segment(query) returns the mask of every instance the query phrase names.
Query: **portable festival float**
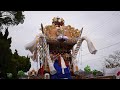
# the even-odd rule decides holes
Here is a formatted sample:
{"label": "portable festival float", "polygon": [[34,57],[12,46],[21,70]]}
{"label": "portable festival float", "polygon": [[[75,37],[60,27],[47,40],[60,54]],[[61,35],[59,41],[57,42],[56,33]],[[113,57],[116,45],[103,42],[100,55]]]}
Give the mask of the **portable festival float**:
{"label": "portable festival float", "polygon": [[[92,42],[85,36],[81,37],[81,36],[83,29],[83,28],[80,30],[76,29],[73,27],[69,25],[65,26],[63,18],[55,17],[52,20],[52,25],[48,25],[44,27],[43,26],[41,23],[41,29],[42,33],[39,33],[32,42],[28,43],[25,47],[25,49],[30,51],[33,54],[30,56],[31,62],[31,67],[28,73],[29,78],[36,77],[34,78],[45,79],[73,79],[72,75],[73,76],[76,76],[80,74],[79,70],[77,56],[78,52],[83,41],[85,40],[87,43],[88,48],[90,53],[92,54],[96,54],[97,51],[94,46]],[[74,79],[76,79],[75,77]]]}

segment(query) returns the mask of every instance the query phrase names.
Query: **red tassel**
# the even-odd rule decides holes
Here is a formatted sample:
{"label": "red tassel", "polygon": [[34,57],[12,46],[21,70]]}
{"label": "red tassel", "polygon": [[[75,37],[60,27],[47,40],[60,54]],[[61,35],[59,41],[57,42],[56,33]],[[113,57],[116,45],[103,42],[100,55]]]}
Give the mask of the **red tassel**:
{"label": "red tassel", "polygon": [[118,77],[120,74],[120,70],[117,74]]}
{"label": "red tassel", "polygon": [[66,66],[69,67],[69,61],[65,61]]}
{"label": "red tassel", "polygon": [[61,58],[59,54],[58,59],[58,63],[61,67]]}
{"label": "red tassel", "polygon": [[39,69],[39,73],[42,77],[44,74],[44,67],[42,66],[43,67]]}

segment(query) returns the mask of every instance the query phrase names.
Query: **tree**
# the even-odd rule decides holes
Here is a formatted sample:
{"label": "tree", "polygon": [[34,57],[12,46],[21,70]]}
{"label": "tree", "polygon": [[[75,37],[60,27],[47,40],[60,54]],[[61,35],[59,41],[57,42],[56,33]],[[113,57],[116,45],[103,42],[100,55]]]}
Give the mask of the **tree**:
{"label": "tree", "polygon": [[95,77],[96,75],[98,71],[99,70],[94,69],[92,72]]}
{"label": "tree", "polygon": [[18,70],[18,74],[17,74],[19,78],[26,75],[24,73],[21,69],[19,72]]}
{"label": "tree", "polygon": [[0,32],[2,28],[3,30],[3,26],[7,26],[14,25],[12,26],[17,25],[21,23],[22,25],[24,22],[25,16],[24,18],[23,11],[0,11]]}
{"label": "tree", "polygon": [[0,34],[0,67],[1,77],[7,78],[5,77],[7,77],[6,73],[9,71],[10,67],[9,66],[11,63],[12,52],[10,48],[11,46],[11,41],[12,43],[11,38],[8,38],[9,32],[8,33],[8,29],[7,27],[4,35],[3,35],[1,31]]}
{"label": "tree", "polygon": [[23,11],[0,11],[0,74],[1,76],[0,77],[7,78],[7,73],[12,73],[13,77],[16,77],[17,75],[17,66],[16,66],[17,64],[17,57],[19,57],[18,53],[17,55],[17,51],[16,49],[15,56],[16,58],[13,58],[14,55],[12,53],[11,49],[10,49],[12,41],[11,42],[11,38],[12,37],[8,38],[9,32],[8,33],[8,28],[5,28],[5,32],[4,36],[3,33],[1,31],[2,30],[4,26],[8,26],[12,25],[13,26],[17,25],[21,23],[21,25],[24,21],[24,17],[25,18],[23,14]]}
{"label": "tree", "polygon": [[17,75],[18,71],[22,70],[23,72],[27,72],[30,68],[30,64],[31,66],[30,61],[29,59],[31,58],[28,58],[28,55],[27,57],[23,56],[21,56],[19,55],[17,50],[15,50],[14,54],[12,56],[12,61],[14,65],[13,64],[13,69],[12,69],[14,74],[14,78],[17,78]]}
{"label": "tree", "polygon": [[1,31],[0,34],[0,69],[1,75],[0,77],[7,78],[7,73],[12,73],[13,77],[13,78],[17,78],[17,73],[19,70],[23,70],[25,72],[29,70],[30,66],[30,62],[28,57],[23,56],[19,56],[18,52],[16,49],[13,55],[12,52],[10,48],[11,46],[11,41],[12,43],[11,38],[8,38],[9,32],[8,33],[8,29],[7,27],[4,35],[3,35]]}
{"label": "tree", "polygon": [[21,70],[25,72],[27,72],[30,68],[30,62],[29,58],[27,58],[24,56],[18,56],[18,58],[14,60],[16,60],[17,71]]}
{"label": "tree", "polygon": [[84,69],[84,71],[88,73],[92,71],[91,70],[90,66],[87,65]]}
{"label": "tree", "polygon": [[105,64],[106,68],[113,68],[120,67],[120,51],[115,51],[114,53],[109,55],[108,58],[105,58]]}
{"label": "tree", "polygon": [[7,76],[10,80],[12,77],[12,73],[7,73]]}

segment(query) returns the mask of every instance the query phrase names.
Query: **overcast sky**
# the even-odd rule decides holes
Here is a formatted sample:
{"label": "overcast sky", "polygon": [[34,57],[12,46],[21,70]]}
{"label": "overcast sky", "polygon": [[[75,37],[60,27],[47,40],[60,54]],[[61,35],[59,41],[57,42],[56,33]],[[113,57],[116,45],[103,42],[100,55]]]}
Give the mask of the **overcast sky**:
{"label": "overcast sky", "polygon": [[84,41],[82,45],[82,53],[80,53],[79,61],[80,61],[79,65],[82,70],[86,65],[92,66],[90,67],[93,69],[102,70],[103,68],[104,61],[104,57],[108,56],[108,55],[113,53],[113,51],[120,50],[120,11],[26,11],[24,12],[25,18],[25,20],[23,24],[19,24],[18,26],[10,27],[9,29],[10,35],[8,35],[12,37],[12,44],[11,48],[14,53],[15,48],[16,49],[18,50],[19,55],[24,56],[30,55],[30,52],[26,50],[25,50],[24,46],[28,43],[31,42],[40,31],[40,26],[41,22],[44,26],[47,25],[51,25],[52,19],[54,17],[58,16],[64,18],[65,22],[65,25],[70,25],[80,30],[83,26],[83,31],[82,36],[87,36],[93,43],[95,47],[98,51],[96,54],[97,55],[91,55],[88,50],[87,45],[88,44]]}

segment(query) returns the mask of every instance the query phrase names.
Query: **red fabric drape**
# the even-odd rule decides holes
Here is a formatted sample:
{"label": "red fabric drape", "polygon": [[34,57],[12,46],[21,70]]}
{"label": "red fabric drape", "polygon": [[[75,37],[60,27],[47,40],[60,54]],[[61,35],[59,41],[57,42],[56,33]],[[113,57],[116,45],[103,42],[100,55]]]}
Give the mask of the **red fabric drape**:
{"label": "red fabric drape", "polygon": [[118,77],[120,74],[120,70],[117,74]]}
{"label": "red fabric drape", "polygon": [[69,61],[65,61],[66,66],[69,67]]}
{"label": "red fabric drape", "polygon": [[38,73],[42,76],[44,75],[44,67],[42,65],[42,68],[40,68]]}
{"label": "red fabric drape", "polygon": [[61,67],[61,58],[59,54],[58,59],[58,63]]}

